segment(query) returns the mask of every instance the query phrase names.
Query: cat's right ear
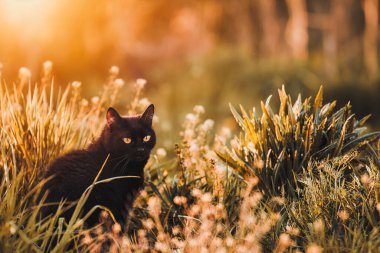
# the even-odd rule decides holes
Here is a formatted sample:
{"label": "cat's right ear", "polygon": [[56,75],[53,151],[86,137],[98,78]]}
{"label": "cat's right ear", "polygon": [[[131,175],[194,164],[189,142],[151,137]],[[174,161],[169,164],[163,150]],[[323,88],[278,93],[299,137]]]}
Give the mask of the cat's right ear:
{"label": "cat's right ear", "polygon": [[120,121],[121,117],[119,114],[114,108],[110,107],[107,111],[107,116],[106,116],[108,128],[109,126],[111,129],[111,126]]}

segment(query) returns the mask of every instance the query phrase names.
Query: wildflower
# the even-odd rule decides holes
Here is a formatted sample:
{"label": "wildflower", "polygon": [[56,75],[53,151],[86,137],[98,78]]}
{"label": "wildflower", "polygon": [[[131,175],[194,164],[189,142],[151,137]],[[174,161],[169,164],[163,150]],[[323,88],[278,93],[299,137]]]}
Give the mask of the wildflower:
{"label": "wildflower", "polygon": [[143,198],[147,198],[148,196],[148,194],[146,190],[142,190],[140,193],[140,196]]}
{"label": "wildflower", "polygon": [[299,228],[287,226],[286,228],[287,232],[288,233],[295,236],[299,235],[300,231]]}
{"label": "wildflower", "polygon": [[145,237],[146,235],[146,230],[142,229],[139,229],[138,231],[138,235],[141,239],[141,237]]}
{"label": "wildflower", "polygon": [[167,153],[165,149],[163,148],[158,148],[156,152],[156,153],[158,157],[159,158],[161,159],[166,157]]}
{"label": "wildflower", "polygon": [[320,233],[322,233],[324,229],[324,223],[322,219],[317,219],[315,222],[314,220],[313,227],[315,231],[315,232]]}
{"label": "wildflower", "polygon": [[117,76],[119,73],[119,67],[115,66],[112,66],[109,71],[110,74],[114,76]]}
{"label": "wildflower", "polygon": [[19,70],[19,77],[21,80],[25,80],[30,79],[32,74],[30,70],[29,69],[25,67],[21,67]]}
{"label": "wildflower", "polygon": [[259,182],[259,181],[258,177],[257,177],[253,176],[255,177],[251,177],[247,179],[248,183],[252,186],[256,186]]}
{"label": "wildflower", "polygon": [[226,242],[226,246],[231,247],[234,245],[235,241],[231,236],[228,236],[225,241]]}
{"label": "wildflower", "polygon": [[362,175],[360,179],[363,184],[363,185],[368,186],[371,180],[368,174],[366,173]]}
{"label": "wildflower", "polygon": [[191,139],[193,137],[194,133],[195,132],[191,129],[186,129],[184,133],[185,134],[183,134],[185,139]]}
{"label": "wildflower", "polygon": [[147,82],[145,79],[140,78],[136,80],[136,87],[139,89],[143,89],[145,86]]}
{"label": "wildflower", "polygon": [[282,197],[274,197],[271,199],[274,203],[275,202],[280,205],[284,205],[285,203],[285,199]]}
{"label": "wildflower", "polygon": [[91,244],[92,240],[91,236],[87,233],[86,233],[82,240],[83,245],[84,244],[88,244],[87,245]]}
{"label": "wildflower", "polygon": [[82,99],[81,104],[83,107],[84,107],[88,106],[89,102],[85,99]]}
{"label": "wildflower", "polygon": [[231,136],[231,132],[230,128],[226,127],[223,127],[221,130],[220,134],[225,137],[228,138]]}
{"label": "wildflower", "polygon": [[294,244],[294,241],[290,238],[291,237],[287,234],[284,233],[280,235],[277,247],[276,246],[275,252],[284,252],[286,249]]}
{"label": "wildflower", "polygon": [[109,213],[106,211],[102,211],[101,214],[101,218],[103,219],[107,219],[109,217]]}
{"label": "wildflower", "polygon": [[156,197],[150,197],[148,201],[148,205],[149,213],[153,216],[158,216],[160,213],[161,208],[161,204],[160,200]]}
{"label": "wildflower", "polygon": [[192,216],[195,216],[199,214],[201,210],[201,207],[198,205],[193,205],[191,208],[190,212]]}
{"label": "wildflower", "polygon": [[71,83],[71,85],[74,89],[78,89],[81,85],[81,82],[77,81],[75,81]]}
{"label": "wildflower", "polygon": [[306,252],[307,253],[321,253],[323,252],[323,248],[318,245],[314,244],[312,244],[308,246]]}
{"label": "wildflower", "polygon": [[181,205],[181,197],[179,196],[175,196],[173,200],[173,202],[177,205]]}
{"label": "wildflower", "polygon": [[172,229],[173,236],[174,235],[179,235],[179,234],[181,230],[179,226],[174,226]]}
{"label": "wildflower", "polygon": [[214,125],[214,121],[210,119],[208,119],[202,124],[201,129],[206,132],[213,128]]}
{"label": "wildflower", "polygon": [[143,107],[148,107],[151,103],[147,98],[143,98],[139,100],[139,105],[141,105]]}
{"label": "wildflower", "polygon": [[145,228],[146,226],[146,229],[151,230],[155,227],[154,221],[153,220],[149,218],[150,219],[148,219],[144,221],[143,222]]}
{"label": "wildflower", "polygon": [[201,198],[201,202],[202,201],[206,203],[210,203],[212,201],[212,197],[211,193],[207,192],[208,193],[203,194]]}
{"label": "wildflower", "polygon": [[50,60],[46,61],[43,63],[43,66],[44,72],[48,74],[49,73],[51,73],[53,66],[53,65],[52,61],[48,61]]}
{"label": "wildflower", "polygon": [[185,196],[181,196],[180,199],[180,201],[182,205],[186,205],[187,203],[187,198]]}
{"label": "wildflower", "polygon": [[101,99],[97,96],[95,96],[91,98],[91,102],[94,104],[98,104],[98,103],[100,100]]}
{"label": "wildflower", "polygon": [[197,120],[197,116],[196,115],[192,113],[188,113],[185,117],[185,119],[189,122],[195,122]]}
{"label": "wildflower", "polygon": [[194,142],[190,144],[189,151],[190,153],[194,153],[198,151],[199,149],[199,148],[197,144],[198,143],[194,143]]}
{"label": "wildflower", "polygon": [[119,223],[115,223],[112,227],[112,230],[114,234],[119,234],[121,231],[121,227]]}
{"label": "wildflower", "polygon": [[342,221],[346,221],[349,217],[349,215],[347,211],[343,210],[344,211],[339,211],[337,215],[338,215],[338,216]]}
{"label": "wildflower", "polygon": [[201,114],[205,113],[205,110],[203,106],[201,105],[196,105],[193,110],[194,110],[194,112],[198,113],[196,114]]}
{"label": "wildflower", "polygon": [[117,78],[114,82],[115,86],[119,88],[123,87],[125,83],[123,79],[119,78]]}
{"label": "wildflower", "polygon": [[198,198],[202,196],[202,191],[196,188],[193,189],[191,194],[195,197]]}
{"label": "wildflower", "polygon": [[166,234],[162,232],[159,232],[157,236],[157,240],[162,241],[164,241],[166,238]]}
{"label": "wildflower", "polygon": [[12,222],[8,222],[9,227],[9,231],[11,234],[15,234],[17,230],[17,228],[15,224],[13,223],[15,222],[10,221]]}

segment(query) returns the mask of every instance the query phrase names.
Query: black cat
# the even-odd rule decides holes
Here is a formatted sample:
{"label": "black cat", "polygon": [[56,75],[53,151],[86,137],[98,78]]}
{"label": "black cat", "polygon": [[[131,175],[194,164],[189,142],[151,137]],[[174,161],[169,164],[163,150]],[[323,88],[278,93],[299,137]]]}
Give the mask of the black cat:
{"label": "black cat", "polygon": [[[51,178],[43,187],[41,196],[47,192],[47,197],[45,203],[58,202],[64,199],[69,203],[78,200],[87,188],[92,184],[100,170],[108,155],[110,155],[99,177],[98,181],[115,177],[124,176],[136,176],[139,178],[129,178],[117,179],[104,183],[95,186],[84,206],[82,214],[85,214],[95,206],[98,205],[104,206],[111,210],[115,218],[122,226],[125,225],[128,213],[138,193],[144,186],[144,168],[149,158],[151,151],[155,145],[156,141],[155,131],[152,128],[152,122],[154,111],[154,106],[150,105],[142,115],[126,117],[121,117],[115,109],[109,108],[107,112],[107,122],[99,138],[96,140],[84,150],[76,150],[56,159],[48,168],[45,178]],[[87,226],[95,226],[99,221],[99,216],[100,210],[98,209],[86,222]],[[44,216],[54,213],[57,209],[57,205],[47,206],[42,209],[42,215]],[[71,208],[62,214],[68,222],[75,208]]]}

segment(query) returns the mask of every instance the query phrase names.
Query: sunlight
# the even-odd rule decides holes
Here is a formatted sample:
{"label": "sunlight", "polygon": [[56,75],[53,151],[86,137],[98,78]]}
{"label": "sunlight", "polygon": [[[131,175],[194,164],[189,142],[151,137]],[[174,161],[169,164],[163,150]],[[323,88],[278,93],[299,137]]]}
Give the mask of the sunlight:
{"label": "sunlight", "polygon": [[35,27],[43,22],[47,21],[47,19],[57,1],[33,0],[0,0],[0,13],[9,25],[21,27],[19,26],[26,26],[24,25]]}

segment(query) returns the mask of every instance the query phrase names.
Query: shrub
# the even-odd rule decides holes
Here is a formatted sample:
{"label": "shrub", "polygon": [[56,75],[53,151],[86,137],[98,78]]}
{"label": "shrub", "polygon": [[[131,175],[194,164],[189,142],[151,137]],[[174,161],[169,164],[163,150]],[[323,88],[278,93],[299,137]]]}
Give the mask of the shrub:
{"label": "shrub", "polygon": [[310,97],[302,102],[300,94],[293,105],[290,95],[286,94],[284,87],[278,91],[281,104],[278,113],[274,113],[269,104],[271,97],[269,97],[265,103],[261,102],[262,115],[258,114],[255,109],[248,113],[241,106],[241,115],[237,112],[235,108],[231,106],[231,110],[236,120],[242,129],[239,137],[235,138],[232,149],[224,152],[218,151],[219,156],[228,163],[243,177],[257,176],[260,180],[258,187],[268,196],[286,196],[297,197],[300,192],[296,192],[300,187],[299,176],[311,161],[319,161],[344,155],[354,150],[362,150],[363,159],[372,160],[379,166],[379,159],[374,149],[369,144],[375,142],[380,135],[380,131],[363,134],[365,130],[364,124],[368,117],[356,121],[349,103],[344,107],[334,111],[336,101],[323,105],[323,88],[321,87],[313,103]]}

